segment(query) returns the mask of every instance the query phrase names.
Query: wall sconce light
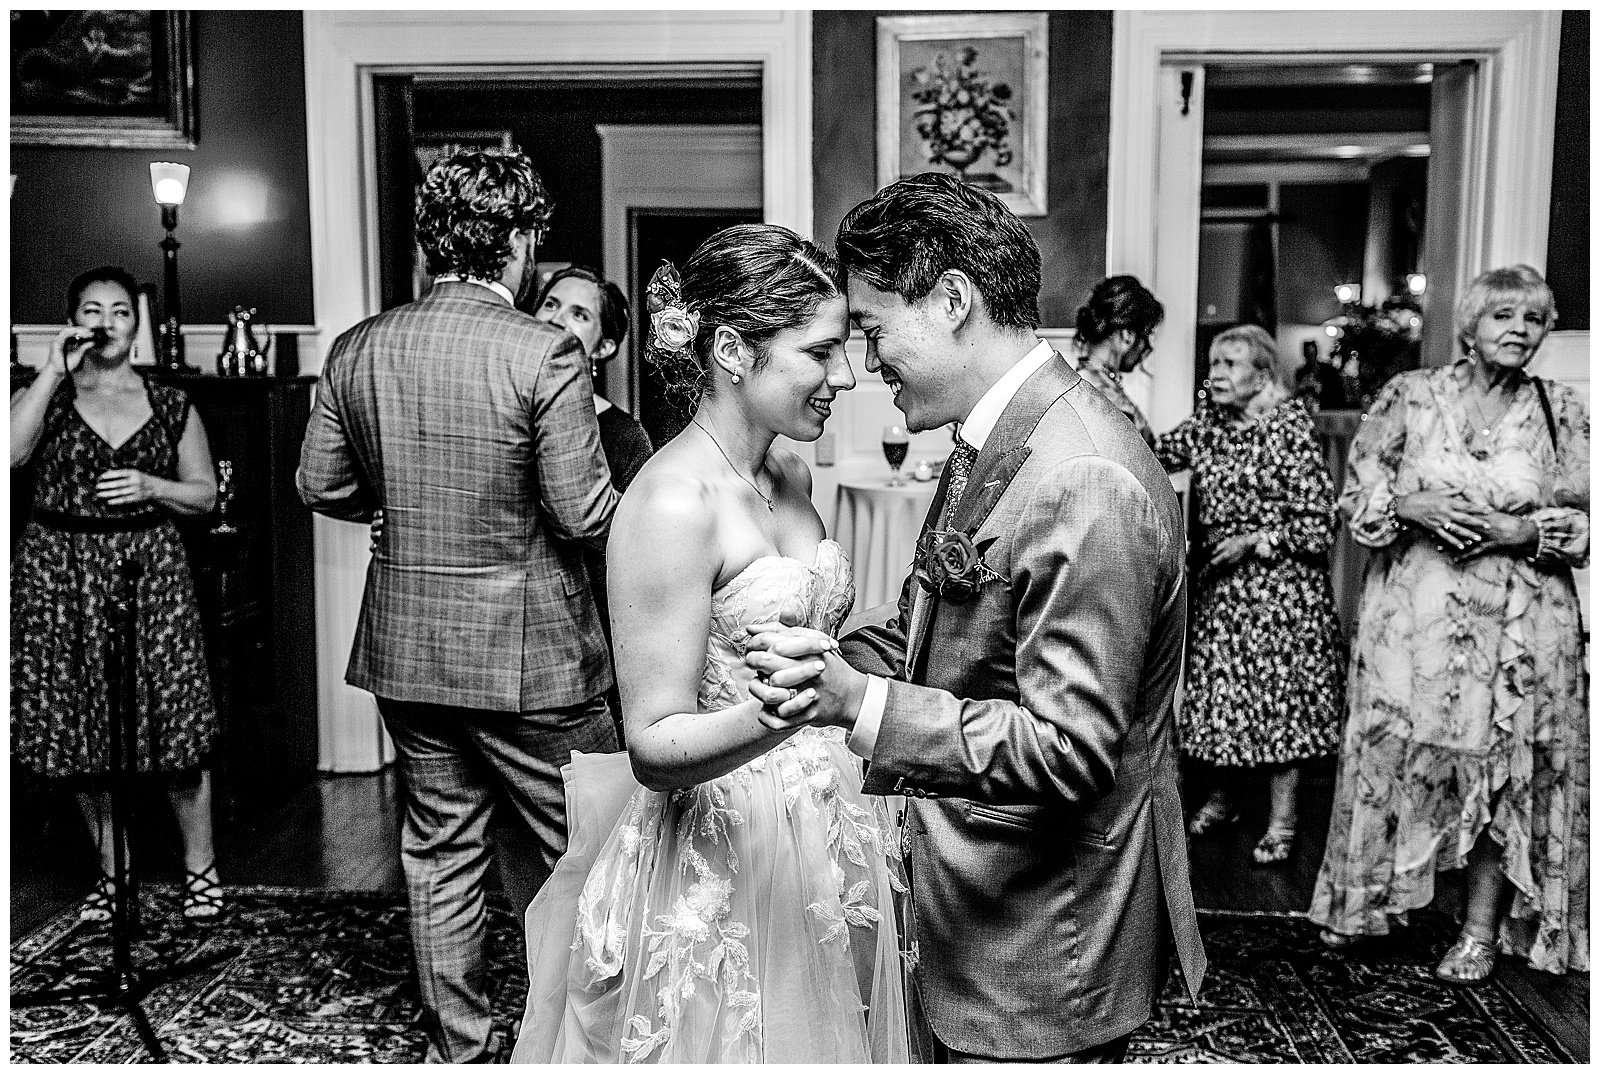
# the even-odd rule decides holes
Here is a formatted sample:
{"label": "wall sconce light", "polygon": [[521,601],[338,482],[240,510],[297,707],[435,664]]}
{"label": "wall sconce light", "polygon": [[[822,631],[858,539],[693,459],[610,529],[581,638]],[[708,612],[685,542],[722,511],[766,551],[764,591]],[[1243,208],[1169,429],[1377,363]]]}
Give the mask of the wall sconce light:
{"label": "wall sconce light", "polygon": [[1361,285],[1357,283],[1339,283],[1334,286],[1334,292],[1340,303],[1347,305],[1359,302],[1361,295]]}
{"label": "wall sconce light", "polygon": [[1409,291],[1413,296],[1420,296],[1424,294],[1426,290],[1427,284],[1426,276],[1421,273],[1411,273],[1406,276],[1406,284]]}
{"label": "wall sconce light", "polygon": [[190,173],[190,166],[169,162],[152,162],[149,168],[154,199],[161,208],[163,227],[167,234],[159,244],[164,256],[163,311],[162,339],[160,350],[160,364],[169,370],[192,372],[196,369],[186,363],[181,332],[181,306],[177,270],[177,251],[181,245],[174,236],[178,220],[178,209],[185,199]]}

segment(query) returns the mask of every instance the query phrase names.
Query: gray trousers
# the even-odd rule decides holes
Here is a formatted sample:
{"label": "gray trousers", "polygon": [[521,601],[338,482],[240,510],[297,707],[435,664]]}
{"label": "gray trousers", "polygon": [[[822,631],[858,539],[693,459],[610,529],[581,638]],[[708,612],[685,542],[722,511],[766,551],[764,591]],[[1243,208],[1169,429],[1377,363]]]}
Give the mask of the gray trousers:
{"label": "gray trousers", "polygon": [[604,695],[581,705],[541,712],[498,712],[378,698],[379,711],[396,746],[403,780],[402,863],[407,882],[412,938],[431,1062],[489,1061],[492,1020],[487,983],[485,877],[490,858],[489,828],[497,799],[508,804],[537,864],[501,861],[501,874],[515,912],[519,917],[565,848],[567,836],[561,768],[573,752],[615,752],[619,747]]}

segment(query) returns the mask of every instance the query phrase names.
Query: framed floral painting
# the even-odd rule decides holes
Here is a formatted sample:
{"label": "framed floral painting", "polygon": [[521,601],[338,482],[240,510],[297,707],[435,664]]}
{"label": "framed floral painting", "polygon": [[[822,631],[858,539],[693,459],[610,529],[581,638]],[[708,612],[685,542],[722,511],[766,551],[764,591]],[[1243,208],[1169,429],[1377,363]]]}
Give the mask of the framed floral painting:
{"label": "framed floral painting", "polygon": [[1044,13],[889,16],[877,18],[877,127],[878,187],[926,170],[950,171],[972,185],[994,192],[1019,216],[1038,216],[1046,214],[1046,152],[1048,65],[1048,15]]}
{"label": "framed floral painting", "polygon": [[11,141],[13,145],[83,146],[130,148],[195,148],[196,133],[192,31],[187,11],[12,10],[9,15],[11,63]]}

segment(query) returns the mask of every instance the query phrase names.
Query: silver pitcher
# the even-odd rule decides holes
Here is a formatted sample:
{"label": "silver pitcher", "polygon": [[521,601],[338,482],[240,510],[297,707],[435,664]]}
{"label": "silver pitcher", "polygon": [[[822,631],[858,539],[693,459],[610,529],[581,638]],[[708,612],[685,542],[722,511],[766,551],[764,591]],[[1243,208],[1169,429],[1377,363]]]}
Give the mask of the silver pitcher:
{"label": "silver pitcher", "polygon": [[268,356],[272,342],[271,334],[262,326],[266,342],[265,347],[259,344],[252,329],[252,320],[256,314],[256,309],[238,305],[228,314],[229,326],[223,349],[217,360],[217,373],[224,376],[265,376],[268,372]]}

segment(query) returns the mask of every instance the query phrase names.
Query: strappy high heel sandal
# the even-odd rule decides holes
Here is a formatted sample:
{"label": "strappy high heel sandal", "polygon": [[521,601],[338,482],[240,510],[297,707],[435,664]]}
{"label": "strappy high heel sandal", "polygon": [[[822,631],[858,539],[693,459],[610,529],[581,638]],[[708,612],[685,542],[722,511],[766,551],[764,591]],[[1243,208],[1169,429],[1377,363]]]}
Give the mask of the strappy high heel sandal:
{"label": "strappy high heel sandal", "polygon": [[114,878],[102,874],[82,903],[79,912],[79,920],[84,922],[101,923],[110,921],[113,915],[113,907],[117,894]]}
{"label": "strappy high heel sandal", "polygon": [[1463,929],[1456,941],[1448,950],[1434,972],[1437,979],[1454,984],[1477,984],[1488,978],[1492,972],[1496,961],[1497,949],[1492,941],[1480,940]]}
{"label": "strappy high heel sandal", "polygon": [[1328,928],[1322,928],[1318,934],[1319,943],[1332,950],[1340,950],[1347,949],[1361,940],[1361,936],[1340,933]]}
{"label": "strappy high heel sandal", "polygon": [[198,872],[185,869],[184,894],[182,905],[182,914],[185,919],[194,922],[209,922],[220,916],[226,906],[224,892],[214,862]]}
{"label": "strappy high heel sandal", "polygon": [[1270,825],[1266,831],[1253,848],[1253,857],[1256,863],[1262,865],[1280,864],[1288,860],[1296,839],[1296,829],[1292,827],[1283,828]]}
{"label": "strappy high heel sandal", "polygon": [[1188,834],[1195,837],[1202,836],[1219,825],[1236,822],[1240,815],[1225,802],[1219,802],[1215,799],[1209,799],[1190,819],[1187,826]]}

